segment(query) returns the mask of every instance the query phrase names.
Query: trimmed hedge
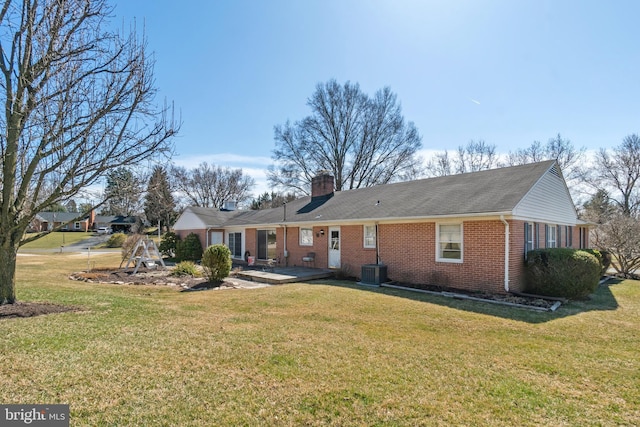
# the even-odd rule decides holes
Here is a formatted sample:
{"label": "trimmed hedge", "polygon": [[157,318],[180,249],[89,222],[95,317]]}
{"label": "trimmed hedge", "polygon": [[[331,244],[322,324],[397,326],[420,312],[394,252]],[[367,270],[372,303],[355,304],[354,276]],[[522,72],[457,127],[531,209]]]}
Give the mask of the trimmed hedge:
{"label": "trimmed hedge", "polygon": [[228,247],[219,243],[208,247],[203,253],[202,262],[202,266],[209,281],[212,282],[220,282],[229,275],[232,266],[231,253]]}
{"label": "trimmed hedge", "polygon": [[569,298],[573,299],[586,297],[596,290],[601,276],[602,264],[595,255],[584,250],[579,250],[568,248],[551,248],[529,251],[527,255],[525,281],[525,292],[540,295]]}

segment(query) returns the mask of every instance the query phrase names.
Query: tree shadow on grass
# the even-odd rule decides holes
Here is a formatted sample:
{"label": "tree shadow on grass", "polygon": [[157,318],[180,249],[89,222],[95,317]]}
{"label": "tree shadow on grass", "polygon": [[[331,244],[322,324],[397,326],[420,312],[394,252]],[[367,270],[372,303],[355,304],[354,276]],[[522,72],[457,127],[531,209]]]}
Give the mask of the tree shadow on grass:
{"label": "tree shadow on grass", "polygon": [[618,279],[612,279],[599,285],[595,292],[584,300],[570,301],[561,305],[554,311],[538,311],[528,308],[505,305],[489,301],[483,301],[460,299],[438,295],[393,288],[362,285],[352,281],[328,280],[311,281],[310,284],[336,286],[370,292],[443,306],[458,310],[499,317],[516,321],[531,323],[543,323],[591,311],[610,311],[615,310],[620,306],[610,289],[623,281]]}

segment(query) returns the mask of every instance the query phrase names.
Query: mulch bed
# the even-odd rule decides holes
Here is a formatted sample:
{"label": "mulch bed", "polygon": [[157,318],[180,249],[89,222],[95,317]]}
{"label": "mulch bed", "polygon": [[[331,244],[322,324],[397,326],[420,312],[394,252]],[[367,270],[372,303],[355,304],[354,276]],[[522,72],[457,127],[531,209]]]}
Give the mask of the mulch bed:
{"label": "mulch bed", "polygon": [[568,301],[563,298],[556,298],[532,295],[510,293],[508,294],[496,294],[484,292],[474,292],[460,289],[429,285],[424,284],[418,285],[407,284],[396,282],[392,282],[391,284],[398,287],[414,289],[418,291],[421,291],[453,297],[459,296],[477,300],[484,300],[488,302],[492,302],[503,303],[539,309],[550,310],[560,302],[565,303]]}
{"label": "mulch bed", "polygon": [[0,305],[0,319],[19,318],[32,317],[42,315],[67,312],[72,311],[81,311],[78,307],[60,305],[46,302],[23,302],[19,301],[12,304],[8,304]]}

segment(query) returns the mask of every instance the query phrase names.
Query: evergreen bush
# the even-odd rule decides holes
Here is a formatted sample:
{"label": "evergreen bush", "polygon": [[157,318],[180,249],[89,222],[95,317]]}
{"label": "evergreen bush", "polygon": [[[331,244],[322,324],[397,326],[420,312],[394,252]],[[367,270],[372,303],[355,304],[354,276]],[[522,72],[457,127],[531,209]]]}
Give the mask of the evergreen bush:
{"label": "evergreen bush", "polygon": [[200,271],[199,271],[197,266],[191,261],[182,261],[175,266],[171,273],[172,276],[179,276],[177,277],[185,276],[200,277],[201,275]]}
{"label": "evergreen bush", "polygon": [[113,233],[109,238],[106,243],[107,248],[115,248],[122,247],[122,246],[126,239],[126,235],[123,233]]}
{"label": "evergreen bush", "polygon": [[228,247],[222,244],[217,244],[208,247],[204,252],[202,258],[202,266],[206,276],[210,282],[220,282],[229,275],[232,266],[231,253]]}
{"label": "evergreen bush", "polygon": [[180,242],[180,237],[176,233],[172,232],[166,232],[162,237],[158,249],[162,254],[168,257],[176,257],[176,251],[179,240]]}
{"label": "evergreen bush", "polygon": [[573,299],[585,297],[594,292],[598,285],[600,277],[601,264],[596,256],[586,251],[567,248],[550,248],[530,251],[527,255],[525,292],[540,295],[569,298]]}
{"label": "evergreen bush", "polygon": [[176,245],[176,259],[180,261],[191,261],[195,262],[201,260],[203,251],[201,243],[198,236],[194,233],[190,233],[190,234],[186,236],[184,240],[178,241]]}

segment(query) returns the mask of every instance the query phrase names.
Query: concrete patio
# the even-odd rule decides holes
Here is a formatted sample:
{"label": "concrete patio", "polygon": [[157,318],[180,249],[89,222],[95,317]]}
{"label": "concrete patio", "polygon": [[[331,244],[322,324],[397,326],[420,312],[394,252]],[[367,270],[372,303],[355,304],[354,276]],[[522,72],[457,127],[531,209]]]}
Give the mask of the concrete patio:
{"label": "concrete patio", "polygon": [[266,267],[262,268],[258,267],[253,269],[244,269],[236,272],[236,276],[241,279],[272,284],[281,284],[298,282],[326,278],[333,276],[334,272],[328,269],[324,269],[300,267],[278,267],[270,268]]}

